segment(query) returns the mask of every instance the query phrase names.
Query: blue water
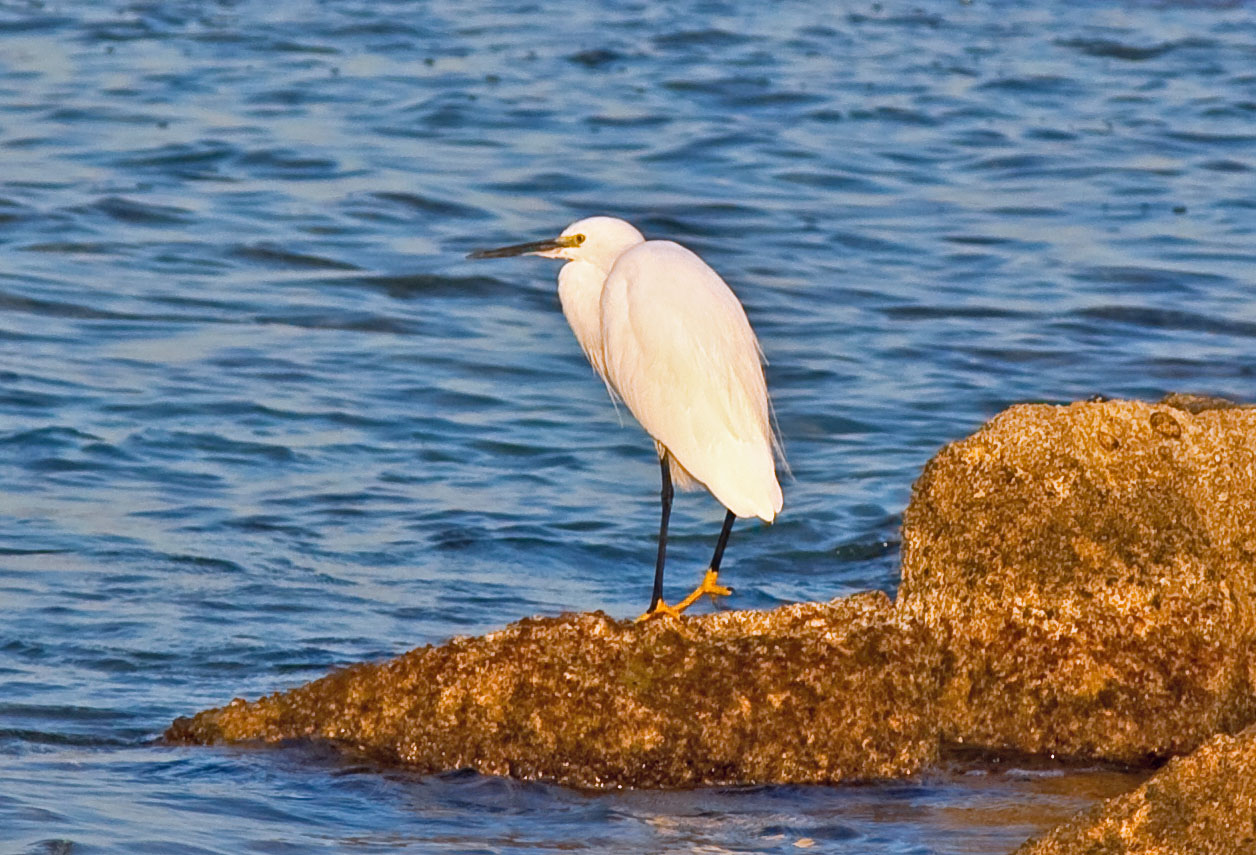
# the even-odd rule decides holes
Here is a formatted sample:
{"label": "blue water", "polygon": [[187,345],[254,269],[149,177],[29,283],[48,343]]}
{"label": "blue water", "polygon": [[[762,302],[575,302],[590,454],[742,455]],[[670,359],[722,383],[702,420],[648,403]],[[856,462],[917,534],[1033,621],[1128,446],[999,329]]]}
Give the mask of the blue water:
{"label": "blue water", "polygon": [[[786,852],[997,853],[1131,780],[1120,775],[1029,770],[943,773],[889,786],[591,794],[458,773],[426,778],[354,766],[317,750],[167,748],[151,742],[175,716],[308,681],[341,664],[386,656],[539,613],[594,609],[631,617],[648,602],[658,477],[651,443],[614,411],[559,315],[550,261],[465,262],[468,249],[546,237],[588,213],[613,213],[700,251],[741,295],[771,363],[767,373],[794,474],[778,524],[740,523],[724,564],[734,607],[754,609],[896,585],[898,523],[913,480],[930,454],[1011,403],[1199,391],[1252,400],[1256,366],[1256,11],[1246,2],[741,2],[577,4],[267,0],[104,3],[0,2],[0,853],[609,852]],[[723,511],[708,496],[684,495],[674,516],[669,591],[688,590],[705,563]]]}

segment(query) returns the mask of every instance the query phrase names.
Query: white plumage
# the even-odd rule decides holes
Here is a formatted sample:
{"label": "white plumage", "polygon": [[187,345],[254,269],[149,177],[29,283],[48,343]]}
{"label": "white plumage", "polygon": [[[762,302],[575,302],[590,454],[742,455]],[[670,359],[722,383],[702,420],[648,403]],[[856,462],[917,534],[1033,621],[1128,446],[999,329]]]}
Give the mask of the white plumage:
{"label": "white plumage", "polygon": [[784,501],[775,468],[776,442],[758,342],[739,301],[721,277],[695,253],[669,240],[647,240],[627,222],[609,217],[593,217],[571,224],[558,238],[475,253],[471,257],[500,257],[527,253],[567,260],[559,275],[559,297],[566,318],[592,366],[654,440],[664,466],[664,503],[654,601],[648,614],[657,611],[672,480],[680,487],[703,486],[730,511],[707,580],[696,594],[726,592],[713,584],[733,516],[757,517],[772,523]]}
{"label": "white plumage", "polygon": [[619,257],[606,279],[601,294],[601,332],[607,380],[640,423],[670,457],[672,475],[679,485],[697,481],[738,517],[757,516],[771,523],[782,506],[782,494],[775,472],[770,412],[757,341],[740,303],[722,279],[694,253],[671,241],[648,241],[628,250]]}

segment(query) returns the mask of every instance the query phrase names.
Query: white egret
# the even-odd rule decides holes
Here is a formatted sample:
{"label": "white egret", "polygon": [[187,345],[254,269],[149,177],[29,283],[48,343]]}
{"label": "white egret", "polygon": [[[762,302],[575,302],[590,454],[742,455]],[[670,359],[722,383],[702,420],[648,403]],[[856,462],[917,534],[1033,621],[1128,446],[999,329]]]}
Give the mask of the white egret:
{"label": "white egret", "polygon": [[[674,241],[646,240],[636,228],[620,219],[598,216],[576,221],[555,238],[470,253],[469,259],[497,258],[528,254],[567,261],[557,276],[561,308],[587,358],[612,395],[622,400],[655,442],[660,461],[662,505],[654,585],[649,608],[642,618],[663,614],[675,616],[702,596],[729,595],[731,591],[717,583],[721,560],[736,517],[759,517],[770,524],[781,510],[783,500],[774,462],[780,447],[773,429],[760,348],[741,304],[723,279],[697,255]],[[685,599],[671,607],[661,597],[673,483],[682,489],[705,488],[728,509],[715,550],[701,584]]]}

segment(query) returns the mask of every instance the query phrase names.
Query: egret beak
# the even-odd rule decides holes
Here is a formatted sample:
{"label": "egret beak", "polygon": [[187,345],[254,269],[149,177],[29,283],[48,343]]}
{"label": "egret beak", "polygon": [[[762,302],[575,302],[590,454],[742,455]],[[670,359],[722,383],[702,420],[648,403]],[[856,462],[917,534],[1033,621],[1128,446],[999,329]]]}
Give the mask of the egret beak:
{"label": "egret beak", "polygon": [[473,251],[467,255],[467,259],[486,259],[510,257],[521,255],[543,253],[579,245],[581,241],[575,235],[569,235],[543,240],[513,245],[492,249]]}

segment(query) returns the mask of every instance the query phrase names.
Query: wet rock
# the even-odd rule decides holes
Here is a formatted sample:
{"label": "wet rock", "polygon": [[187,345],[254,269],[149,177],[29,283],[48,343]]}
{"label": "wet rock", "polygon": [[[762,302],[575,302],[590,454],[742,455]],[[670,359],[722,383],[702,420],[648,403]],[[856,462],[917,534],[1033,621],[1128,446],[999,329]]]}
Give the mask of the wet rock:
{"label": "wet rock", "polygon": [[587,787],[624,786],[670,787],[731,782],[830,782],[899,777],[918,771],[937,756],[936,713],[941,658],[920,624],[898,620],[887,597],[877,592],[823,604],[798,604],[767,612],[733,612],[643,624],[615,621],[599,613],[523,620],[497,633],[418,649],[389,662],[351,667],[299,688],[250,703],[240,701],[178,721],[166,732],[167,740],[193,742],[277,741],[295,738],[330,740],[380,760],[431,772],[461,768]]}
{"label": "wet rock", "polygon": [[1187,752],[1218,731],[1234,731],[1256,719],[1254,632],[1256,624],[1256,411],[1250,408],[1192,408],[1109,400],[1068,406],[1024,405],[1006,410],[969,438],[946,447],[925,467],[904,517],[903,574],[897,608],[929,626],[949,663],[939,707],[943,740],[1025,752],[1060,754],[1138,763]]}
{"label": "wet rock", "polygon": [[1256,851],[1256,726],[1236,736],[1218,736],[1187,757],[1175,759],[1133,792],[1106,801],[1017,850],[1016,855],[1250,855]]}

